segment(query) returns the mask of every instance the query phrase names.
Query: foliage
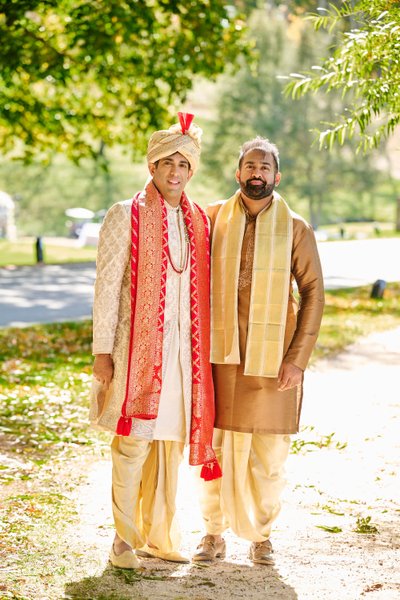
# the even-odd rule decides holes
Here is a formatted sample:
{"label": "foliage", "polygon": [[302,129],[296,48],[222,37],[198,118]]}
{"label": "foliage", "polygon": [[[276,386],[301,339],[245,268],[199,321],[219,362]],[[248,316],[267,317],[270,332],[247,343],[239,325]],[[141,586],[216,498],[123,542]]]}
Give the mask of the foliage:
{"label": "foliage", "polygon": [[[318,5],[319,7],[320,1],[318,0],[284,0],[286,1],[281,3],[278,2],[274,3],[280,5],[279,7],[283,15],[286,12],[292,16],[296,14],[302,15],[307,11],[315,10]],[[235,6],[242,12],[249,14],[254,10],[258,8],[262,8],[266,4],[265,0],[234,0]],[[343,0],[332,0],[331,3],[335,5],[340,5]]]}
{"label": "foliage", "polygon": [[329,504],[325,504],[327,505],[322,505],[321,509],[331,514],[333,514],[337,516],[344,516],[345,514],[344,512],[340,511],[335,507],[333,507]]}
{"label": "foliage", "polygon": [[[101,449],[101,439],[88,426],[88,395],[91,376],[91,323],[83,322],[45,325],[18,329],[0,329],[0,549],[3,571],[0,598],[49,598],[49,586],[62,583],[64,577],[75,577],[82,555],[82,548],[68,547],[62,542],[67,527],[77,521],[76,506],[71,494],[81,481],[84,458],[92,463],[94,454]],[[50,597],[63,597],[62,589]]]}
{"label": "foliage", "polygon": [[319,336],[313,355],[313,360],[339,352],[362,336],[377,330],[392,328],[400,325],[400,283],[389,283],[385,290],[384,298],[380,300],[370,298],[371,286],[326,291],[326,301],[322,325]]}
{"label": "foliage", "polygon": [[[281,153],[282,175],[281,192],[292,207],[308,218],[315,228],[322,223],[331,222],[352,212],[367,217],[360,210],[360,204],[367,204],[364,213],[370,212],[368,205],[372,203],[377,184],[380,179],[372,157],[354,157],[354,149],[351,143],[330,154],[313,145],[313,135],[311,131],[317,114],[326,119],[332,118],[341,103],[341,99],[333,95],[328,100],[320,97],[306,96],[297,103],[283,94],[285,83],[280,77],[283,73],[304,68],[318,56],[322,48],[328,48],[331,39],[323,32],[315,33],[309,24],[298,18],[287,22],[282,19],[279,11],[265,9],[254,12],[249,22],[249,35],[256,44],[257,59],[250,65],[245,62],[235,77],[226,78],[218,104],[218,115],[214,126],[212,143],[205,149],[204,154],[211,175],[220,183],[221,191],[228,196],[236,187],[234,173],[236,168],[239,145],[247,139],[260,135],[267,137],[277,144]],[[346,202],[338,206],[343,192],[346,196]]]}
{"label": "foliage", "polygon": [[[0,424],[0,448],[2,456],[0,467],[0,549],[3,571],[0,589],[2,598],[82,598],[130,598],[141,591],[135,587],[142,579],[166,580],[172,576],[161,568],[155,571],[149,568],[130,574],[108,567],[104,571],[104,546],[99,545],[100,532],[96,529],[96,539],[87,536],[86,528],[77,536],[78,521],[73,493],[83,470],[81,462],[84,451],[93,467],[94,440],[99,436],[87,430],[87,402],[92,360],[90,344],[91,328],[89,321],[0,330]],[[400,294],[400,286],[389,285],[388,302],[375,302],[374,320],[368,307],[363,315],[363,301],[353,319],[373,321],[375,327],[382,326],[379,316],[392,312],[394,305],[392,294]],[[336,308],[337,328],[341,327],[344,311],[351,310],[353,302],[365,292],[344,290],[336,293],[341,302]],[[341,446],[330,433],[316,441],[326,448],[342,450]],[[365,526],[374,527],[369,518],[359,517],[356,524],[367,534]],[[192,573],[193,585],[210,585],[207,580]],[[342,513],[325,504],[322,509],[334,515]],[[322,525],[322,529],[335,533],[339,528]],[[385,324],[393,326],[393,319]],[[397,318],[400,318],[397,301]],[[316,496],[321,499],[322,491]]]}
{"label": "foliage", "polygon": [[292,80],[287,84],[286,93],[295,98],[320,90],[327,92],[339,91],[349,102],[349,107],[341,107],[341,118],[319,133],[320,146],[332,148],[335,143],[344,144],[346,138],[360,135],[359,147],[365,151],[379,146],[383,138],[388,137],[400,121],[400,6],[397,0],[359,0],[354,3],[345,1],[340,8],[330,5],[330,9],[321,9],[322,14],[311,16],[316,30],[322,28],[331,31],[349,24],[350,29],[339,35],[333,55],[328,58],[320,65],[312,66],[313,72],[291,74]]}
{"label": "foliage", "polygon": [[45,165],[35,162],[28,165],[22,162],[4,158],[0,160],[0,189],[6,190],[16,200],[16,222],[18,235],[67,235],[68,231],[65,209],[78,206],[88,208],[95,212],[109,207],[115,202],[131,197],[136,190],[142,188],[147,176],[147,167],[144,161],[140,164],[132,164],[132,160],[119,147],[107,150],[108,168],[106,172],[98,162],[88,159],[82,159],[79,164],[75,164],[60,154],[53,157],[51,163]]}
{"label": "foliage", "polygon": [[[68,569],[71,562],[71,550],[60,544],[60,539],[69,523],[76,521],[76,512],[74,504],[68,496],[57,491],[50,481],[41,479],[40,483],[46,491],[36,490],[12,495],[0,504],[0,519],[2,567],[1,590],[0,595],[2,599],[10,598],[21,600],[28,600],[34,598],[49,598],[47,587],[49,583],[56,580]],[[64,481],[63,489],[67,490],[68,484]]]}
{"label": "foliage", "polygon": [[91,327],[89,322],[56,324],[20,329],[0,329],[0,432],[3,436],[12,437],[13,445],[19,449],[23,448],[25,457],[31,456],[40,461],[77,445],[91,443],[93,436],[88,429],[87,418],[87,408],[92,361],[91,350]]}
{"label": "foliage", "polygon": [[[86,321],[77,323],[63,323],[22,328],[0,329],[0,433],[19,442],[19,446],[24,448],[25,455],[32,455],[40,460],[73,446],[92,443],[93,437],[87,427],[87,410],[92,361],[91,350],[91,324]],[[326,309],[314,359],[337,352],[360,336],[372,330],[394,327],[400,322],[400,283],[388,283],[383,301],[369,299],[369,287],[331,291],[326,293]],[[312,441],[317,446],[343,449],[331,434]]]}
{"label": "foliage", "polygon": [[369,239],[380,237],[388,238],[399,237],[400,233],[395,230],[395,226],[393,222],[365,221],[350,221],[344,220],[341,222],[322,226],[319,230],[319,232],[324,232],[330,240],[334,240],[342,239],[346,240]]}
{"label": "foliage", "polygon": [[243,21],[225,6],[222,0],[192,0],[188,1],[100,0],[2,0],[0,4],[0,83],[2,90],[0,102],[0,146],[4,152],[12,152],[27,159],[40,152],[48,156],[60,151],[76,161],[84,156],[102,157],[104,147],[120,143],[133,149],[143,149],[149,132],[172,121],[171,109],[184,100],[195,75],[204,75],[211,78],[222,72],[227,64],[232,64],[244,47],[242,40]]}
{"label": "foliage", "polygon": [[342,532],[342,528],[338,526],[332,526],[320,525],[316,525],[316,527],[321,529],[329,533],[338,533]]}
{"label": "foliage", "polygon": [[357,533],[364,534],[375,534],[379,533],[379,531],[377,527],[372,523],[371,522],[371,516],[363,517],[359,516],[356,520],[356,526],[353,530]]}
{"label": "foliage", "polygon": [[255,43],[256,59],[251,65],[243,61],[239,72],[233,77],[227,77],[222,83],[217,104],[217,113],[213,130],[212,142],[207,144],[204,151],[204,161],[213,177],[220,183],[223,194],[230,194],[236,187],[234,175],[240,146],[243,141],[254,136],[256,132],[262,134],[267,131],[271,139],[275,141],[278,133],[284,129],[284,110],[280,101],[281,91],[279,85],[274,85],[275,75],[287,61],[286,48],[285,24],[273,13],[269,14],[266,10],[255,10],[249,22],[249,37]]}
{"label": "foliage", "polygon": [[297,438],[292,441],[291,446],[291,453],[296,454],[314,451],[315,450],[319,450],[323,448],[327,449],[344,450],[347,446],[347,442],[340,442],[335,439],[335,431],[327,435],[321,435],[316,439],[304,439],[305,435],[305,432],[314,433],[314,426],[307,426],[302,429],[302,438]]}

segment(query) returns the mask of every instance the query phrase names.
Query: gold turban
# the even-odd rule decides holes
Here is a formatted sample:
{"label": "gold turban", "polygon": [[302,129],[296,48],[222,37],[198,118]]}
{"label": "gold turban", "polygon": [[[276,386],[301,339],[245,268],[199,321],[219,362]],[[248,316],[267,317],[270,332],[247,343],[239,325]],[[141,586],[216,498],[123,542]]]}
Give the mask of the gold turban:
{"label": "gold turban", "polygon": [[147,151],[147,159],[149,163],[154,163],[161,159],[178,152],[184,156],[188,161],[193,172],[198,168],[200,158],[202,129],[192,123],[194,116],[188,113],[178,113],[180,122],[173,125],[167,130],[156,131],[150,138]]}

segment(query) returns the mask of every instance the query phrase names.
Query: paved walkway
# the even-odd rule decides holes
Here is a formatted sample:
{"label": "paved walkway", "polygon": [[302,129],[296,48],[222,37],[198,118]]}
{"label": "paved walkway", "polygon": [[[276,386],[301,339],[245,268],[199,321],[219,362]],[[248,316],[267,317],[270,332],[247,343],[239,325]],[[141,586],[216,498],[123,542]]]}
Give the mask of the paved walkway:
{"label": "paved walkway", "polygon": [[[227,558],[203,570],[193,564],[180,566],[155,560],[143,561],[144,567],[163,580],[142,580],[134,584],[117,584],[120,598],[213,600],[220,598],[259,600],[398,600],[400,596],[399,566],[400,562],[400,504],[398,480],[400,428],[400,395],[399,390],[400,354],[400,328],[393,331],[373,334],[350,347],[336,358],[321,361],[306,374],[302,423],[306,428],[296,439],[300,452],[290,454],[287,467],[288,484],[284,496],[284,506],[273,533],[276,565],[270,568],[252,565],[247,558],[248,544],[227,532]],[[86,581],[72,581],[65,587],[71,597],[78,599],[83,590],[90,590],[91,598],[100,598],[102,590],[115,589],[116,577],[107,565],[107,557],[113,535],[109,493],[110,479],[110,464],[109,460],[100,462],[92,468],[86,484],[79,491],[82,527],[73,543],[85,548],[88,561]],[[183,533],[182,549],[189,555],[193,552],[204,529],[196,499],[196,487],[193,475],[186,463],[181,466],[179,501],[179,517]],[[355,532],[357,525],[375,524],[380,533],[367,535]],[[337,528],[337,533],[330,533],[326,528]]]}
{"label": "paved walkway", "polygon": [[[90,318],[92,309],[93,287],[95,276],[95,263],[48,265],[0,269],[0,327],[11,326],[22,326],[35,323],[43,323]],[[400,238],[381,239],[319,243],[319,248],[324,274],[326,290],[341,287],[353,287],[372,283],[377,279],[383,279],[387,281],[400,281],[400,262],[397,257],[400,256]]]}
{"label": "paved walkway", "polygon": [[20,267],[0,269],[0,327],[11,326],[23,326],[35,323],[47,323],[86,318],[91,317],[91,312],[95,274],[95,268],[94,263],[73,263],[75,264],[45,265],[30,267]]}

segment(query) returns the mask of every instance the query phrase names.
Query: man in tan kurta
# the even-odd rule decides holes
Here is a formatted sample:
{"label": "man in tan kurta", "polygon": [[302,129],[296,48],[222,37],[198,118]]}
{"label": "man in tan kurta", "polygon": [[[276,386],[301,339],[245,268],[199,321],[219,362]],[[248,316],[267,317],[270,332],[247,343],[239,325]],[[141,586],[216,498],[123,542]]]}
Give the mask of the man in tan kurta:
{"label": "man in tan kurta", "polygon": [[[225,542],[220,535],[229,527],[239,536],[252,542],[249,557],[255,563],[268,564],[272,563],[270,536],[272,523],[279,513],[285,461],[289,452],[290,434],[298,432],[302,398],[303,375],[318,335],[324,303],[323,279],[314,235],[311,227],[298,215],[291,211],[274,189],[280,181],[278,148],[267,140],[257,138],[243,145],[236,174],[240,189],[230,200],[210,205],[207,210],[212,223],[212,347],[211,352],[216,400],[216,415],[213,445],[222,466],[223,480],[201,483],[201,505],[207,533],[198,547],[193,561],[206,561],[225,557]],[[294,280],[301,300],[299,305],[293,293]]]}
{"label": "man in tan kurta", "polygon": [[[138,568],[137,556],[154,557],[176,562],[189,562],[179,552],[179,535],[175,514],[178,468],[182,458],[184,445],[190,443],[190,464],[201,464],[210,478],[217,476],[215,456],[211,446],[214,409],[209,347],[208,266],[197,264],[209,257],[207,216],[184,195],[184,188],[199,163],[201,130],[190,123],[193,116],[180,114],[181,124],[154,133],[149,141],[147,157],[151,178],[144,189],[131,200],[117,203],[109,209],[101,229],[98,251],[93,318],[93,352],[95,356],[90,419],[94,425],[115,434],[112,443],[112,504],[116,533],[110,556],[113,565],[122,568]],[[202,330],[194,339],[195,326]],[[202,297],[193,305],[192,297]],[[207,340],[201,342],[204,330]]]}

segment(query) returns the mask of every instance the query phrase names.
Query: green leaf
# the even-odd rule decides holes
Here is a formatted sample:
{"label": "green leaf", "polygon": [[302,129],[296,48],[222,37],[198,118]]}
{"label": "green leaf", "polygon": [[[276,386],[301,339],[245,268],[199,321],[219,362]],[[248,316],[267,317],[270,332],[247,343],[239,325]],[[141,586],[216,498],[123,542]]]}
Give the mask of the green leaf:
{"label": "green leaf", "polygon": [[321,529],[330,533],[338,533],[342,532],[342,528],[341,528],[337,526],[333,526],[317,525],[316,527]]}

